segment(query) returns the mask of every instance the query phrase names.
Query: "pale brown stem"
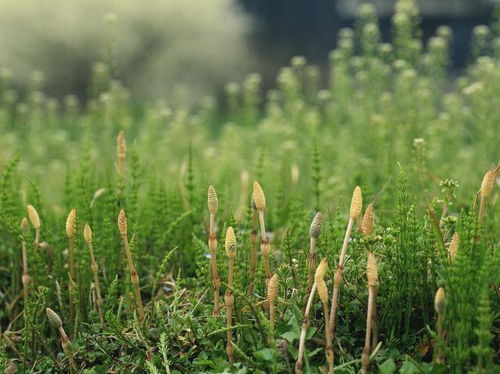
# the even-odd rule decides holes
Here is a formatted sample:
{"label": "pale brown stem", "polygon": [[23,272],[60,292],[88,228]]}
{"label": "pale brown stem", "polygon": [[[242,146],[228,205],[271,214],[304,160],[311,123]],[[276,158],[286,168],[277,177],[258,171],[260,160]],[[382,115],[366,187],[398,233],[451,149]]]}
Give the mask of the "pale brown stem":
{"label": "pale brown stem", "polygon": [[480,202],[480,206],[478,216],[478,225],[480,226],[482,225],[485,208],[485,206],[486,200],[482,197],[481,196]]}
{"label": "pale brown stem", "polygon": [[362,366],[361,371],[362,374],[366,374],[368,369],[370,353],[371,349],[371,338],[373,315],[375,290],[377,289],[373,286],[368,286],[368,303],[366,324],[365,343],[361,359]]}
{"label": "pale brown stem", "polygon": [[260,228],[261,230],[261,235],[262,241],[267,241],[267,237],[266,233],[264,215],[264,211],[258,211],[259,217]]}
{"label": "pale brown stem", "polygon": [[314,281],[314,277],[316,266],[316,239],[312,237],[310,239],[310,247],[308,257],[308,279],[307,284],[308,290],[310,290]]}
{"label": "pale brown stem", "polygon": [[38,228],[36,229],[35,230],[35,249],[38,250],[40,243],[40,229]]}
{"label": "pale brown stem", "polygon": [[25,308],[28,298],[28,289],[31,278],[29,275],[28,266],[27,251],[26,242],[22,240],[22,253],[23,271],[22,275],[23,293],[24,302]]}
{"label": "pale brown stem", "polygon": [[74,254],[75,246],[74,239],[72,236],[69,240],[69,271],[70,269],[69,278],[69,286],[68,284],[69,292],[70,314],[70,319],[73,323],[75,319],[75,310],[73,294],[73,285],[75,282],[75,252]]}
{"label": "pale brown stem", "polygon": [[331,305],[329,322],[329,326],[334,338],[335,320],[338,307],[340,291],[340,286],[342,282],[343,278],[343,271],[345,262],[346,252],[352,230],[353,224],[353,219],[349,218],[348,224],[345,235],[337,267],[334,278],[334,287],[331,300]]}
{"label": "pale brown stem", "polygon": [[332,334],[329,328],[329,310],[328,303],[323,303],[323,310],[325,322],[325,333],[326,337],[325,346],[325,354],[328,365],[328,373],[333,374],[334,368],[334,358],[333,343]]}
{"label": "pale brown stem", "polygon": [[74,360],[71,346],[71,342],[65,331],[63,327],[59,327],[59,332],[61,339],[61,345],[66,356],[70,364],[70,370],[71,374],[75,369],[76,371],[76,365]]}
{"label": "pale brown stem", "polygon": [[219,297],[220,293],[220,288],[221,284],[220,279],[217,268],[217,240],[215,234],[215,215],[210,213],[210,218],[209,241],[208,241],[210,252],[210,258],[212,278],[213,287],[214,295],[214,304],[213,315],[217,316],[220,315]]}
{"label": "pale brown stem", "polygon": [[88,242],[88,246],[90,254],[91,262],[91,270],[93,274],[93,278],[96,291],[96,296],[97,300],[96,300],[100,321],[101,324],[104,328],[104,319],[102,307],[103,307],[103,301],[100,290],[100,285],[98,273],[99,269],[94,256],[93,246],[92,242]]}
{"label": "pale brown stem", "polygon": [[125,157],[123,157],[119,156],[117,161],[118,165],[118,171],[120,176],[123,177],[124,173],[124,163]]}
{"label": "pale brown stem", "polygon": [[[225,299],[227,312],[227,323],[228,329],[232,327],[232,317],[234,302],[234,297],[231,291],[229,291],[233,288],[234,268],[234,257],[229,257],[228,272],[228,282],[229,290],[226,291],[226,295]],[[227,344],[226,349],[228,356],[228,360],[231,365],[234,363],[234,348],[232,344],[232,330],[230,329],[227,332]]]}
{"label": "pale brown stem", "polygon": [[253,224],[252,231],[250,235],[251,245],[250,259],[249,272],[249,278],[248,295],[252,294],[254,290],[255,278],[257,263],[257,237],[258,239],[257,223],[258,217],[257,212],[254,208],[253,213]]}
{"label": "pale brown stem", "polygon": [[[227,332],[227,341],[226,350],[228,357],[228,361],[231,366],[234,362],[234,348],[232,344],[232,332],[233,332],[230,328]],[[227,321],[227,325],[229,328],[232,327],[232,320],[233,306],[231,302],[232,296],[233,298],[231,291],[227,290],[229,291],[226,291],[226,297]]]}
{"label": "pale brown stem", "polygon": [[140,321],[144,319],[144,311],[140,291],[139,280],[133,263],[131,254],[129,246],[128,238],[126,235],[122,235],[122,239],[123,241],[127,259],[130,273],[131,281],[134,286],[135,290],[135,295],[139,317]]}
{"label": "pale brown stem", "polygon": [[444,330],[443,325],[444,319],[442,314],[438,314],[437,319],[436,328],[437,326],[437,334],[439,341],[437,345],[436,343],[435,353],[435,357],[434,359],[436,363],[444,363],[444,356],[441,348],[442,347],[438,346],[444,342]]}
{"label": "pale brown stem", "polygon": [[270,256],[270,246],[268,241],[261,243],[261,249],[263,260],[264,269],[266,278],[266,287],[272,275],[269,258]]}
{"label": "pale brown stem", "polygon": [[376,347],[378,344],[378,318],[376,304],[377,306],[377,288],[374,288],[374,297],[373,295],[374,302],[373,300],[374,306],[373,310],[372,327],[372,347]]}
{"label": "pale brown stem", "polygon": [[303,372],[303,357],[305,346],[305,340],[309,323],[309,316],[313,300],[317,285],[314,282],[306,305],[304,313],[304,318],[303,320],[301,333],[299,343],[298,357],[295,366],[295,374],[299,374]]}

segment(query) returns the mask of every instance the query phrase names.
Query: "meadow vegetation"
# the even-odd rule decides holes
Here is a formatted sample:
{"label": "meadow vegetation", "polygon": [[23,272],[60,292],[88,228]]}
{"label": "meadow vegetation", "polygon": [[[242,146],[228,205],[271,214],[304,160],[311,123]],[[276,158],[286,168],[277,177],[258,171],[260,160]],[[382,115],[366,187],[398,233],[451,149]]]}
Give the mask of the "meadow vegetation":
{"label": "meadow vegetation", "polygon": [[330,54],[331,68],[326,77],[299,56],[279,72],[275,88],[263,95],[260,76],[254,73],[241,83],[229,83],[221,104],[209,97],[196,106],[136,105],[120,82],[105,69],[93,71],[91,99],[84,105],[71,95],[61,103],[44,95],[42,80],[36,78],[26,96],[16,94],[3,71],[0,80],[0,368],[5,373],[197,373],[228,372],[241,373],[491,373],[498,370],[500,279],[498,192],[500,67],[500,19],[474,30],[470,63],[461,76],[452,81],[448,78],[450,29],[442,25],[424,46],[420,38],[418,10],[412,0],[399,0],[394,11],[392,43],[382,42],[373,6],[362,5],[354,28],[340,31],[337,46]]}

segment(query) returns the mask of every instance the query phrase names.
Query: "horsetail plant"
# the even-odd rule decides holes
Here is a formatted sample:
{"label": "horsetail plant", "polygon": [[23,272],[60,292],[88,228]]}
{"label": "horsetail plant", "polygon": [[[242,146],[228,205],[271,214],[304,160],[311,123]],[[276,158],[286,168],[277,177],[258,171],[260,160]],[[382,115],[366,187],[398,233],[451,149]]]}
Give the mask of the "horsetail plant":
{"label": "horsetail plant", "polygon": [[308,290],[310,290],[314,281],[314,274],[316,266],[316,241],[319,236],[321,231],[322,221],[322,212],[317,212],[312,221],[309,232],[310,236],[310,246],[308,256],[308,275],[307,284]]}
{"label": "horsetail plant", "polygon": [[128,228],[126,215],[123,209],[119,212],[118,221],[118,226],[121,237],[123,242],[128,264],[130,274],[131,282],[135,289],[135,296],[139,318],[140,320],[144,320],[144,312],[140,290],[139,281],[138,275],[135,269],[132,258],[128,238]]}
{"label": "horsetail plant", "polygon": [[253,293],[255,285],[255,277],[257,265],[257,250],[258,228],[257,230],[258,222],[258,212],[252,197],[252,229],[250,235],[251,246],[250,251],[249,277],[248,294],[250,295]]}
{"label": "horsetail plant", "polygon": [[[371,236],[373,232],[374,220],[374,209],[372,204],[369,204],[366,209],[364,214],[360,225],[362,234],[367,238]],[[375,306],[372,313],[372,344],[371,342],[372,347],[377,346],[378,342],[378,319],[376,306],[377,294],[377,290],[376,286],[373,290],[373,303]]]}
{"label": "horsetail plant", "polygon": [[29,228],[28,225],[28,219],[24,216],[21,221],[21,230],[23,235],[22,242],[22,262],[23,266],[22,279],[23,291],[24,305],[25,309],[27,304],[26,304],[28,299],[29,285],[31,281],[31,278],[29,274],[28,264],[27,247],[26,242],[24,237],[27,233]]}
{"label": "horsetail plant", "polygon": [[37,211],[32,205],[28,205],[27,207],[27,211],[29,219],[32,225],[35,230],[35,246],[36,250],[39,246],[40,240],[40,232],[41,222]]}
{"label": "horsetail plant", "polygon": [[460,243],[460,238],[458,232],[455,232],[452,237],[451,241],[448,248],[448,252],[451,264],[455,261],[457,256]]}
{"label": "horsetail plant", "polygon": [[483,178],[480,190],[480,205],[478,217],[478,225],[482,225],[483,218],[486,205],[486,201],[490,195],[492,191],[494,186],[495,176],[498,169],[491,169],[487,171]]}
{"label": "horsetail plant", "polygon": [[265,227],[264,213],[266,206],[266,200],[264,192],[262,188],[256,180],[253,185],[253,199],[255,206],[258,210],[260,227],[261,231],[261,250],[264,268],[265,273],[266,277],[266,284],[272,276],[271,269],[269,260],[271,249]]}
{"label": "horsetail plant", "polygon": [[70,365],[70,372],[76,371],[76,367],[74,359],[70,340],[64,329],[62,321],[58,314],[51,309],[47,307],[46,312],[49,323],[56,329],[57,329],[60,336],[61,341],[61,345]]}
{"label": "horsetail plant", "polygon": [[333,343],[331,330],[329,328],[329,300],[328,289],[324,278],[328,270],[328,262],[325,257],[320,263],[317,268],[314,277],[314,281],[317,287],[317,291],[321,301],[323,307],[323,311],[325,322],[325,333],[326,337],[325,346],[325,354],[328,365],[328,373],[333,374],[334,366],[334,353],[332,343]]}
{"label": "horsetail plant", "polygon": [[371,347],[371,335],[372,329],[373,313],[376,308],[376,303],[375,298],[377,286],[378,277],[378,273],[376,259],[373,253],[369,252],[367,259],[367,272],[368,294],[368,302],[366,322],[365,345],[362,354],[361,361],[362,365],[361,372],[363,374],[367,373],[369,362]]}
{"label": "horsetail plant", "polygon": [[295,364],[295,374],[301,374],[303,371],[303,358],[305,347],[305,341],[309,324],[309,317],[313,301],[317,286],[316,282],[314,282],[309,295],[304,312],[304,314],[299,342],[299,347],[298,351],[297,360]]}
{"label": "horsetail plant", "polygon": [[444,316],[446,304],[446,296],[444,288],[440,287],[437,291],[435,296],[434,305],[437,316],[436,326],[437,332],[437,338],[438,340],[435,346],[434,354],[434,358],[435,362],[440,363],[444,363],[444,356],[442,346],[444,343]]}
{"label": "horsetail plant", "polygon": [[276,302],[278,282],[279,278],[278,279],[278,274],[274,274],[269,281],[267,289],[267,299],[269,306],[269,318],[272,332],[273,330],[274,332],[275,324]]}
{"label": "horsetail plant", "polygon": [[334,277],[334,285],[331,304],[329,326],[333,336],[334,336],[335,322],[336,314],[338,307],[340,292],[340,287],[342,283],[346,252],[352,230],[353,224],[354,222],[360,215],[362,207],[362,195],[360,187],[356,186],[354,190],[351,202],[348,224],[344,238],[339,260]]}
{"label": "horsetail plant", "polygon": [[215,188],[211,184],[208,188],[208,209],[210,214],[209,235],[208,242],[210,253],[211,279],[212,278],[214,297],[214,302],[213,315],[217,316],[220,314],[219,299],[220,288],[221,284],[220,279],[218,272],[217,265],[217,241],[215,231],[215,216],[217,212],[218,208],[218,200]]}
{"label": "horsetail plant", "polygon": [[122,178],[124,175],[124,164],[126,156],[126,146],[125,133],[122,131],[120,131],[117,137],[117,166],[119,174]]}
{"label": "horsetail plant", "polygon": [[95,260],[92,238],[93,238],[91,227],[87,223],[84,227],[84,238],[87,244],[89,251],[90,255],[91,269],[93,276],[94,284],[96,292],[96,301],[100,322],[104,328],[103,304],[103,300],[101,295],[99,278],[98,271],[99,271],[97,262]]}
{"label": "horsetail plant", "polygon": [[74,296],[74,284],[76,283],[75,260],[75,240],[76,224],[77,214],[76,209],[72,209],[67,217],[66,224],[66,233],[69,240],[69,282],[68,286],[69,292],[70,314],[70,320],[73,322],[75,319],[75,308],[73,294]]}
{"label": "horsetail plant", "polygon": [[234,361],[234,349],[232,341],[232,319],[234,304],[234,296],[232,291],[233,287],[234,271],[234,260],[236,253],[236,249],[237,245],[236,238],[233,228],[229,226],[226,233],[225,244],[225,248],[226,254],[229,260],[228,267],[228,288],[225,293],[225,304],[227,312],[227,343],[226,350],[228,357],[228,362],[232,365]]}

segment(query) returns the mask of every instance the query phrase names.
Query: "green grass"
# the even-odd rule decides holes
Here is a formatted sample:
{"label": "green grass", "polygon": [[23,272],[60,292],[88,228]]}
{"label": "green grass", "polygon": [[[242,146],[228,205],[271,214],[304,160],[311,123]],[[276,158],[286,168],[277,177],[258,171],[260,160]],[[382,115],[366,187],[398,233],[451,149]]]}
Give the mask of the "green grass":
{"label": "green grass", "polygon": [[[278,74],[277,88],[262,96],[259,75],[252,75],[242,84],[228,84],[227,96],[219,104],[209,98],[198,106],[136,105],[117,80],[95,81],[94,97],[83,108],[70,96],[59,106],[36,86],[25,96],[17,96],[6,80],[0,80],[0,329],[0,371],[14,364],[20,373],[98,373],[115,372],[184,373],[203,372],[272,373],[293,372],[307,293],[309,226],[317,211],[323,212],[323,227],[317,242],[317,259],[328,258],[327,286],[330,293],[349,214],[350,197],[356,184],[362,187],[364,206],[374,203],[376,225],[372,236],[363,237],[356,222],[349,244],[334,338],[335,366],[338,373],[357,373],[364,344],[367,299],[366,254],[368,249],[376,254],[379,271],[377,302],[380,345],[372,356],[370,370],[385,373],[489,373],[498,368],[499,284],[500,259],[498,253],[498,187],[488,197],[482,226],[478,225],[479,190],[484,173],[500,161],[498,142],[500,82],[500,29],[498,21],[489,28],[477,28],[472,42],[474,54],[467,69],[453,82],[447,77],[449,30],[442,27],[425,47],[421,43],[417,12],[412,1],[401,0],[395,10],[393,44],[381,42],[373,9],[363,6],[354,30],[341,30],[337,48],[330,54],[331,70],[326,78],[302,58],[296,58]],[[230,368],[226,353],[226,311],[222,304],[221,316],[212,316],[213,296],[208,243],[207,187],[211,184],[217,190],[219,206],[216,216],[221,303],[228,288],[227,257],[223,251],[224,233],[232,225],[237,239],[234,286],[233,335],[235,362]],[[266,282],[259,251],[254,293],[248,294],[251,236],[253,228],[252,181],[258,179],[266,194],[265,220],[271,243],[271,271],[279,276],[275,329],[271,328],[265,304]],[[317,295],[313,302],[304,363],[305,373],[325,372],[323,308]],[[145,320],[140,320],[116,218],[122,208],[128,217],[128,237],[145,311]],[[65,229],[67,214],[77,208],[76,281],[72,288],[76,316],[71,320],[69,302],[69,243]],[[106,326],[100,324],[89,254],[82,232],[86,222],[92,227],[94,252],[98,266]],[[21,224],[28,204],[35,206],[41,218],[40,247],[35,247],[35,230],[22,231]],[[57,312],[71,341],[71,356],[63,352],[58,333],[46,319],[47,306]],[[439,286],[445,289],[444,341],[437,336],[434,296]],[[116,137],[122,129],[126,133],[127,147],[124,175],[117,172]],[[23,300],[22,241],[26,243],[30,280],[28,301]],[[461,235],[456,261],[450,261],[446,250],[454,231]],[[432,362],[434,347],[442,347],[445,363]],[[250,174],[246,187],[240,176],[245,171]],[[73,357],[77,369],[70,369],[69,357]],[[242,188],[245,198],[239,207]]]}

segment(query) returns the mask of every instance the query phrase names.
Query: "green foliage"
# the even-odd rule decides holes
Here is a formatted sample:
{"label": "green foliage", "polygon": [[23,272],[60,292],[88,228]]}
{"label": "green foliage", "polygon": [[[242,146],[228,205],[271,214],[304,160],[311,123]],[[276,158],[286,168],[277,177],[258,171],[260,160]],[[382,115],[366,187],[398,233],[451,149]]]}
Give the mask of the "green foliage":
{"label": "green foliage", "polygon": [[[330,86],[320,90],[320,72],[298,56],[278,74],[277,89],[272,90],[261,107],[260,76],[252,75],[242,85],[228,84],[225,114],[209,99],[198,109],[185,105],[172,111],[161,103],[141,108],[133,107],[121,85],[111,79],[114,57],[94,72],[92,98],[83,111],[72,96],[57,111],[35,83],[25,101],[13,96],[13,89],[0,80],[0,279],[2,286],[0,301],[0,370],[14,364],[22,372],[68,372],[70,364],[60,345],[58,332],[48,326],[44,312],[48,306],[58,313],[69,336],[78,373],[127,372],[172,373],[198,372],[273,373],[292,372],[297,355],[305,301],[310,220],[318,210],[323,213],[323,228],[316,243],[318,259],[326,257],[330,265],[327,283],[330,293],[348,218],[349,199],[356,184],[362,186],[364,205],[374,203],[376,220],[373,235],[364,237],[355,223],[348,247],[334,344],[337,372],[357,372],[364,340],[367,302],[366,250],[376,253],[378,267],[377,312],[380,344],[372,353],[370,368],[385,373],[493,372],[498,366],[498,294],[499,275],[497,189],[487,199],[483,225],[477,226],[476,205],[467,203],[478,189],[484,172],[500,159],[496,137],[500,80],[498,55],[485,56],[494,50],[492,38],[476,36],[477,53],[466,72],[451,85],[447,77],[449,30],[441,27],[425,49],[421,46],[418,13],[413,1],[401,0],[396,7],[393,44],[382,43],[374,8],[363,5],[355,30],[341,30],[337,47],[331,54]],[[254,292],[248,294],[253,205],[250,198],[251,180],[259,180],[266,194],[265,221],[272,247],[271,268],[279,277],[274,330],[268,317],[266,280],[259,256]],[[222,304],[224,292],[231,291],[234,296],[233,326],[226,325],[224,304],[220,316],[212,316],[213,298],[207,240],[209,217],[206,206],[206,188],[210,183],[217,189],[219,207],[215,217]],[[323,311],[318,297],[314,298],[305,347],[305,372],[318,373],[325,370]],[[140,321],[117,220],[120,209],[126,209],[131,253],[138,275],[146,317]],[[76,280],[72,290],[77,319],[70,319],[66,217],[71,208],[77,208]],[[105,324],[100,323],[88,249],[81,233],[86,222],[92,227],[94,252],[98,264]],[[235,228],[237,244],[233,290],[228,287],[228,260],[223,249],[227,226]],[[41,246],[35,246],[35,230],[22,231],[20,225],[28,203],[36,207],[41,219]],[[437,341],[434,296],[438,286],[445,289],[444,339]],[[115,141],[120,129],[126,133],[128,148],[124,175],[117,173]],[[31,280],[27,301],[23,296],[21,243],[25,242]],[[232,331],[236,363],[230,368],[226,353],[226,332]],[[459,233],[460,243],[455,260],[446,251],[454,231]],[[442,347],[444,363],[431,362],[435,345]],[[236,215],[241,194],[245,198],[243,218]],[[244,170],[251,175],[247,186],[240,176]]]}

